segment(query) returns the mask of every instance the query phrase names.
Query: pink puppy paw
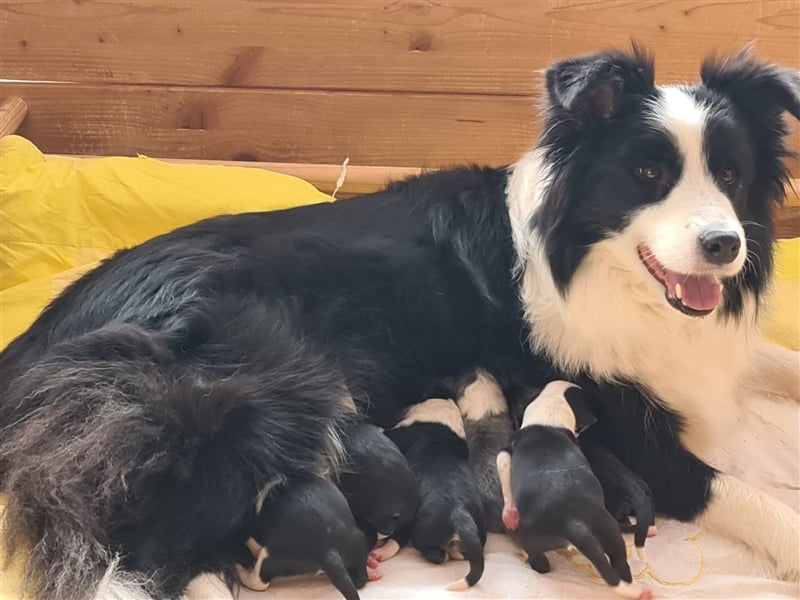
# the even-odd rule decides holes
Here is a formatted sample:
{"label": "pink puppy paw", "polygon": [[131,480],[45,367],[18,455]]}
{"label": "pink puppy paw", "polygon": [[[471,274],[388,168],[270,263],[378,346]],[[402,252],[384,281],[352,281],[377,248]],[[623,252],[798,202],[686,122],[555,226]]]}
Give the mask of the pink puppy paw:
{"label": "pink puppy paw", "polygon": [[382,574],[374,569],[368,568],[367,571],[367,578],[370,582],[379,580],[382,578]]}

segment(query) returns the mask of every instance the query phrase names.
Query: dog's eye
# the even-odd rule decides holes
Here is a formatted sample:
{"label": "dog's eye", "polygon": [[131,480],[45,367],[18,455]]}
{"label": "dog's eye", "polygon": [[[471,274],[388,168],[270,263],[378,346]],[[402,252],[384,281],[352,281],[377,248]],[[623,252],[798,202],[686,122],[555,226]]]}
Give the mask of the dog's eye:
{"label": "dog's eye", "polygon": [[729,185],[733,184],[736,180],[737,175],[736,170],[732,167],[725,167],[721,172],[719,176],[721,181],[725,184]]}
{"label": "dog's eye", "polygon": [[662,177],[662,173],[661,169],[655,166],[645,166],[641,167],[637,167],[635,170],[636,176],[644,181],[649,182],[654,182],[658,181]]}

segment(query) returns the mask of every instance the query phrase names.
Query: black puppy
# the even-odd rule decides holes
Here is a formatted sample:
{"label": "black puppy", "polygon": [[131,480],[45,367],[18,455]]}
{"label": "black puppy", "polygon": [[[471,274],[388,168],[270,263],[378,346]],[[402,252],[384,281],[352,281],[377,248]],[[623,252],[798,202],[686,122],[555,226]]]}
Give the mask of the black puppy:
{"label": "black puppy", "polygon": [[410,542],[429,562],[442,563],[449,557],[468,560],[471,568],[465,577],[448,585],[448,590],[462,590],[475,584],[483,574],[484,566],[483,546],[486,540],[485,516],[477,483],[468,462],[468,453],[461,416],[453,400],[429,399],[409,408],[400,422],[386,433],[404,453],[418,481],[420,493],[420,504],[410,532]]}
{"label": "black puppy", "polygon": [[498,452],[507,447],[512,433],[512,427],[506,399],[496,380],[489,373],[479,370],[460,383],[455,395],[457,404],[462,416],[469,456],[469,462],[475,475],[484,506],[488,531],[504,534],[505,528],[502,521],[503,499],[496,466],[496,459]]}
{"label": "black puppy", "polygon": [[577,443],[576,435],[596,420],[587,407],[582,389],[568,382],[556,381],[548,384],[525,410],[521,429],[512,435],[510,449],[497,454],[497,466],[505,502],[503,514],[504,522],[528,556],[528,562],[534,570],[544,574],[551,569],[544,552],[572,544],[589,559],[609,586],[622,596],[644,600],[652,597],[651,593],[632,581],[625,545],[618,524],[605,508],[602,488]]}
{"label": "black puppy", "polygon": [[247,547],[252,555],[252,560],[242,561],[249,569],[237,564],[238,578],[244,586],[257,591],[266,590],[273,577],[314,573],[321,569],[347,600],[359,600],[358,589],[362,588],[371,577],[366,568],[371,547],[363,532],[357,526],[343,495],[335,485],[327,479],[317,478],[279,486],[269,490],[265,498],[259,497],[256,508],[258,515]]}
{"label": "black puppy", "polygon": [[373,546],[380,540],[387,541],[372,553],[378,561],[389,560],[400,548],[400,544],[390,537],[397,531],[406,530],[414,519],[419,503],[419,493],[416,478],[406,458],[397,446],[376,426],[356,419],[344,427],[343,442],[348,457],[339,472],[338,485],[345,497],[357,523]]}
{"label": "black puppy", "polygon": [[[618,522],[622,531],[626,533],[632,532],[634,536],[634,543],[639,560],[646,561],[644,548],[646,537],[656,535],[654,502],[651,490],[645,481],[624,465],[604,446],[596,442],[582,437],[580,441],[580,445],[603,489],[606,509]],[[636,517],[636,524],[632,526],[627,518],[632,515]]]}

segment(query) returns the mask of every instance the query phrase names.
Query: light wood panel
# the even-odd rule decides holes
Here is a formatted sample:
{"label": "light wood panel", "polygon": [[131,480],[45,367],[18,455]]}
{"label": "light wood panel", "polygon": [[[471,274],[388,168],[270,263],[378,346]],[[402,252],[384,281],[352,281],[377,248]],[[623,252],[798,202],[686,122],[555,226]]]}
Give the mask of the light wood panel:
{"label": "light wood panel", "polygon": [[19,132],[46,152],[70,154],[133,155],[137,153],[174,158],[339,163],[348,155],[354,164],[368,165],[434,167],[465,162],[499,164],[516,159],[535,139],[535,109],[529,98],[472,95],[300,92],[269,90],[245,90],[68,84],[24,84],[0,83],[0,96],[18,95],[26,100],[30,111]]}
{"label": "light wood panel", "polygon": [[642,0],[634,1],[612,0],[337,0],[4,0],[0,5],[0,76],[6,78],[82,82],[284,88],[413,91],[496,94],[532,94],[539,86],[537,71],[552,61],[605,46],[627,46],[633,36],[656,50],[659,79],[663,82],[695,80],[700,59],[711,49],[733,50],[755,40],[759,54],[769,60],[800,67],[800,2],[796,0]]}
{"label": "light wood panel", "polygon": [[24,119],[27,113],[27,105],[22,99],[17,96],[12,96],[2,99],[0,106],[0,137],[15,133]]}

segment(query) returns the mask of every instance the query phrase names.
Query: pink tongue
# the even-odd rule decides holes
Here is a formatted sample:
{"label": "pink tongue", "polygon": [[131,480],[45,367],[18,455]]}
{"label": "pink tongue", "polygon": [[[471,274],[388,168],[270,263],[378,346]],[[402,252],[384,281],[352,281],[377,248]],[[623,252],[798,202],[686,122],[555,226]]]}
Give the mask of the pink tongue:
{"label": "pink tongue", "polygon": [[[699,311],[708,311],[717,307],[721,299],[721,287],[714,278],[706,276],[693,276],[667,272],[666,278],[669,283],[669,292],[672,297],[680,297],[680,301],[689,308]],[[678,285],[682,286],[679,293],[677,289]]]}

